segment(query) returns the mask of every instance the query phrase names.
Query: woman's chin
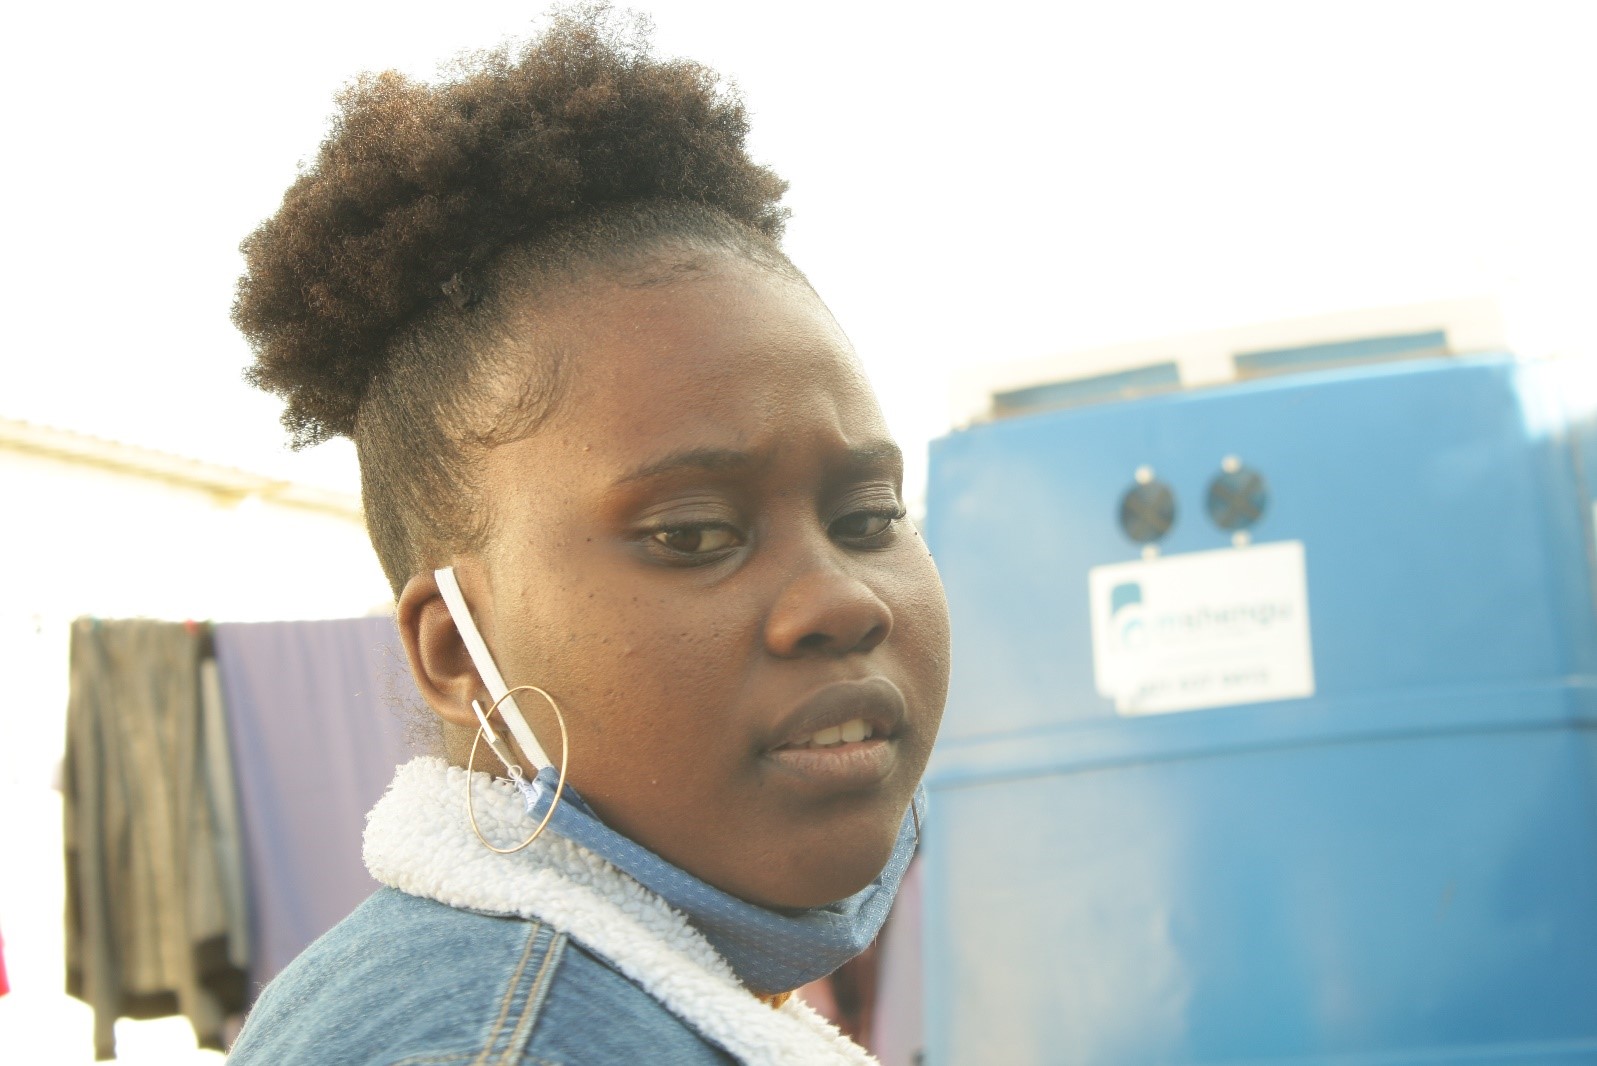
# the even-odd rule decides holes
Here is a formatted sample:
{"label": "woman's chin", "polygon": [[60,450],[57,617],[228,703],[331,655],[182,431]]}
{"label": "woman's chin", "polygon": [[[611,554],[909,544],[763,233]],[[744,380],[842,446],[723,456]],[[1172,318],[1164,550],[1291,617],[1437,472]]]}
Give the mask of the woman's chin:
{"label": "woman's chin", "polygon": [[870,846],[818,853],[811,851],[793,857],[790,862],[775,864],[752,874],[747,883],[732,893],[751,902],[777,910],[801,910],[824,906],[847,898],[866,888],[881,874],[892,854],[896,833],[883,844],[872,842]]}

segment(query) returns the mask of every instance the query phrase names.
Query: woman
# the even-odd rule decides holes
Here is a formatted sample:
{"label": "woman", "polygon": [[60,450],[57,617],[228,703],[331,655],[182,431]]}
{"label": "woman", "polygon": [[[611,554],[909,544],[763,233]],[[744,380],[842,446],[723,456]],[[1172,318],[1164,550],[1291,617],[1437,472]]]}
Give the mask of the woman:
{"label": "woman", "polygon": [[745,155],[743,109],[697,64],[661,61],[591,12],[564,16],[525,50],[482,57],[448,84],[423,87],[390,73],[357,82],[317,160],[250,240],[234,318],[257,351],[253,382],[284,396],[297,444],[345,434],[358,447],[369,530],[397,597],[397,617],[416,684],[442,725],[444,756],[408,763],[370,817],[365,858],[384,888],[308,950],[264,992],[232,1053],[235,1063],[677,1063],[869,1061],[790,993],[862,951],[879,929],[917,837],[916,791],[946,698],[949,631],[933,561],[903,513],[900,458],[848,341],[779,244],[784,183]]}

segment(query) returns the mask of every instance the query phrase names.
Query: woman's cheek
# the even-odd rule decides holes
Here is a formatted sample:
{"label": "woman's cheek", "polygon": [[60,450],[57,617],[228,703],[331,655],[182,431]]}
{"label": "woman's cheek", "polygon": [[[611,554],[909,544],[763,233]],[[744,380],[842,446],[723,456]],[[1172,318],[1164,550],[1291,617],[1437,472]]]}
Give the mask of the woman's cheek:
{"label": "woman's cheek", "polygon": [[928,578],[907,601],[901,654],[906,661],[905,668],[912,679],[921,742],[928,754],[939,727],[946,701],[950,666],[950,629],[946,605],[940,582],[932,569]]}
{"label": "woman's cheek", "polygon": [[936,652],[936,659],[946,665],[949,640],[949,624],[946,598],[940,577],[932,560],[917,540],[913,547],[905,551],[901,566],[889,576],[892,598],[888,601],[893,608],[896,629],[902,628],[926,652]]}
{"label": "woman's cheek", "polygon": [[581,673],[581,682],[572,687],[583,694],[607,744],[614,746],[609,757],[635,766],[646,764],[664,752],[691,749],[727,701],[726,634],[720,626],[685,622],[681,611],[650,604],[655,610],[630,609],[613,633],[591,633],[574,645],[573,668]]}

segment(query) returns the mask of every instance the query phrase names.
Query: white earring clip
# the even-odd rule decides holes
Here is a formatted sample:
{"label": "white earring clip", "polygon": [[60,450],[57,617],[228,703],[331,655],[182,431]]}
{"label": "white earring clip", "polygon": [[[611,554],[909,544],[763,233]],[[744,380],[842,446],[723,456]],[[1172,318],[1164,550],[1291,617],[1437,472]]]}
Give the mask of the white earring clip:
{"label": "white earring clip", "polygon": [[509,777],[518,782],[524,778],[524,770],[515,760],[512,752],[493,728],[477,700],[471,700],[471,706],[480,724],[481,735],[504,766]]}
{"label": "white earring clip", "polygon": [[[539,769],[550,766],[551,762],[517,706],[475,624],[452,569],[447,567],[435,571],[435,578],[449,613],[475,667],[522,752]],[[501,748],[503,743],[488,725],[486,717],[474,701],[473,708],[492,747],[496,740]],[[509,767],[513,761],[500,754],[501,760]]]}

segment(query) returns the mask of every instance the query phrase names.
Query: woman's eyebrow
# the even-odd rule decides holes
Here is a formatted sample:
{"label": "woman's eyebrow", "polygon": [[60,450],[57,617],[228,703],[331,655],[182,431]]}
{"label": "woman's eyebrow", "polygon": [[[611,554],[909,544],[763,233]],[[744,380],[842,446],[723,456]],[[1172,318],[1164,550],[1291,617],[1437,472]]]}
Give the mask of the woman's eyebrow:
{"label": "woman's eyebrow", "polygon": [[[753,451],[719,448],[693,448],[672,452],[638,467],[617,479],[616,485],[627,484],[686,469],[717,473],[739,472],[760,465],[770,458],[766,450]],[[895,471],[902,469],[902,452],[892,440],[878,439],[848,448],[839,466],[851,470],[872,470],[885,468]]]}
{"label": "woman's eyebrow", "polygon": [[885,468],[896,472],[902,470],[903,460],[901,449],[893,441],[884,438],[865,442],[849,449],[842,465],[846,468],[854,470],[869,470]]}
{"label": "woman's eyebrow", "polygon": [[684,469],[694,469],[717,473],[743,470],[758,464],[764,458],[758,453],[733,449],[709,448],[696,448],[676,451],[642,465],[617,479],[616,484],[625,484],[647,479]]}

